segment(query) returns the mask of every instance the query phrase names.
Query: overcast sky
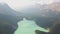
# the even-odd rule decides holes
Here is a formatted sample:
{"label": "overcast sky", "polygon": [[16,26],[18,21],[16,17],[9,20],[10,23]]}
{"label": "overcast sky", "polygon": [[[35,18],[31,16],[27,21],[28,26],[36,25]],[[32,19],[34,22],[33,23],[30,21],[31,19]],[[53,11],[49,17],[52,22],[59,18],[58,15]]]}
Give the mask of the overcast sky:
{"label": "overcast sky", "polygon": [[[40,3],[40,4],[48,4],[48,3],[52,3],[53,2],[53,0],[0,0],[0,2],[2,2],[2,3],[7,3],[10,7],[12,7],[13,9],[16,9],[18,7],[22,8],[22,7],[30,6],[30,5],[34,5],[35,3]],[[55,0],[54,1],[55,1]]]}

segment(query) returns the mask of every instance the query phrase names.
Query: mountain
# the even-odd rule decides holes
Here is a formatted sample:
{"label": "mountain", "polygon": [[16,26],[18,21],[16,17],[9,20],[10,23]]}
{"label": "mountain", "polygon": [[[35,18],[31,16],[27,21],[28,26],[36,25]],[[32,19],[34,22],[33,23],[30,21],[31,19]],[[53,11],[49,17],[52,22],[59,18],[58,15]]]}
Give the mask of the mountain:
{"label": "mountain", "polygon": [[0,3],[0,14],[10,16],[16,18],[18,21],[20,18],[21,14],[21,12],[19,16],[19,12],[16,11],[9,7],[8,4],[4,3]]}
{"label": "mountain", "polygon": [[[42,10],[39,15],[41,15],[43,14],[42,18],[41,16],[39,18],[35,18],[37,19],[35,20],[37,25],[45,28],[51,27],[54,23],[53,22],[57,20],[60,20],[60,2],[54,2],[54,3],[46,5],[41,6],[40,10],[41,8]],[[41,12],[42,12],[42,13],[41,14]],[[45,16],[46,16],[46,17],[45,18]]]}
{"label": "mountain", "polygon": [[[25,18],[29,20],[34,20],[38,26],[45,27],[43,28],[50,27],[52,26],[52,22],[55,20],[60,20],[60,14],[58,6],[59,7],[60,7],[60,3],[59,2],[55,2],[51,4],[43,4],[45,5],[36,4],[32,6],[30,6],[25,9],[20,10],[24,15]],[[55,7],[56,6],[58,7]]]}
{"label": "mountain", "polygon": [[60,11],[60,2],[55,2],[49,5],[51,9],[52,7],[53,10]]}
{"label": "mountain", "polygon": [[[22,20],[22,18],[20,18],[20,16],[18,16],[18,12],[17,12],[8,6],[6,3],[0,3],[0,30],[1,31],[0,34],[11,34],[14,33],[14,32],[17,28],[18,27],[18,24],[17,23],[18,23],[18,21],[21,21]],[[9,30],[9,31],[8,31]],[[7,33],[8,32],[8,33]]]}
{"label": "mountain", "polygon": [[9,15],[13,16],[11,15],[16,16],[16,14],[14,10],[10,8],[7,4],[3,3],[0,3],[0,14]]}

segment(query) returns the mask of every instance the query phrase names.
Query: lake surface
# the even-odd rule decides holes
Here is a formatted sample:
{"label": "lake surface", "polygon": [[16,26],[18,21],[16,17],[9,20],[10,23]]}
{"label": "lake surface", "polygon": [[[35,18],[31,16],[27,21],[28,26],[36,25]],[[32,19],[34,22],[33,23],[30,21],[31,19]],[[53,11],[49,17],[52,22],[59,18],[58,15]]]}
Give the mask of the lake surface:
{"label": "lake surface", "polygon": [[34,21],[30,20],[26,20],[25,17],[22,22],[21,20],[18,24],[18,28],[15,32],[14,34],[35,34],[35,30],[39,30],[42,31],[47,32],[49,31],[36,25]]}

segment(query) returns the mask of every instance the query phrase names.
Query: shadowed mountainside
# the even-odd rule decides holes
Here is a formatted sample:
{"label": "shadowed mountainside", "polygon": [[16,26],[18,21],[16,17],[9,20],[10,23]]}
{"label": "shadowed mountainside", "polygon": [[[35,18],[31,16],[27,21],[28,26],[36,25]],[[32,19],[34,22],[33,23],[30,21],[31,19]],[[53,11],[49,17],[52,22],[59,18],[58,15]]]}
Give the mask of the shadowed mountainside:
{"label": "shadowed mountainside", "polygon": [[0,3],[0,34],[13,34],[16,29],[17,29],[18,25],[17,26],[18,21],[22,20],[22,17],[20,20],[20,16],[18,16],[17,12],[9,7],[6,3]]}

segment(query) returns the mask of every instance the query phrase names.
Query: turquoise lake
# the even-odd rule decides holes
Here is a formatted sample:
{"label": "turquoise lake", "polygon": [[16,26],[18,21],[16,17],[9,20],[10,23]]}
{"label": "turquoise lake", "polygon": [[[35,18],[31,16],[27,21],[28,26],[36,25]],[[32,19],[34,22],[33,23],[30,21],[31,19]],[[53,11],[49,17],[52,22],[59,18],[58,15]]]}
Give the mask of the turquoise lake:
{"label": "turquoise lake", "polygon": [[30,20],[26,20],[24,17],[23,21],[18,22],[18,29],[16,30],[14,34],[35,34],[35,30],[39,30],[42,31],[47,32],[49,31],[36,25],[34,21]]}

